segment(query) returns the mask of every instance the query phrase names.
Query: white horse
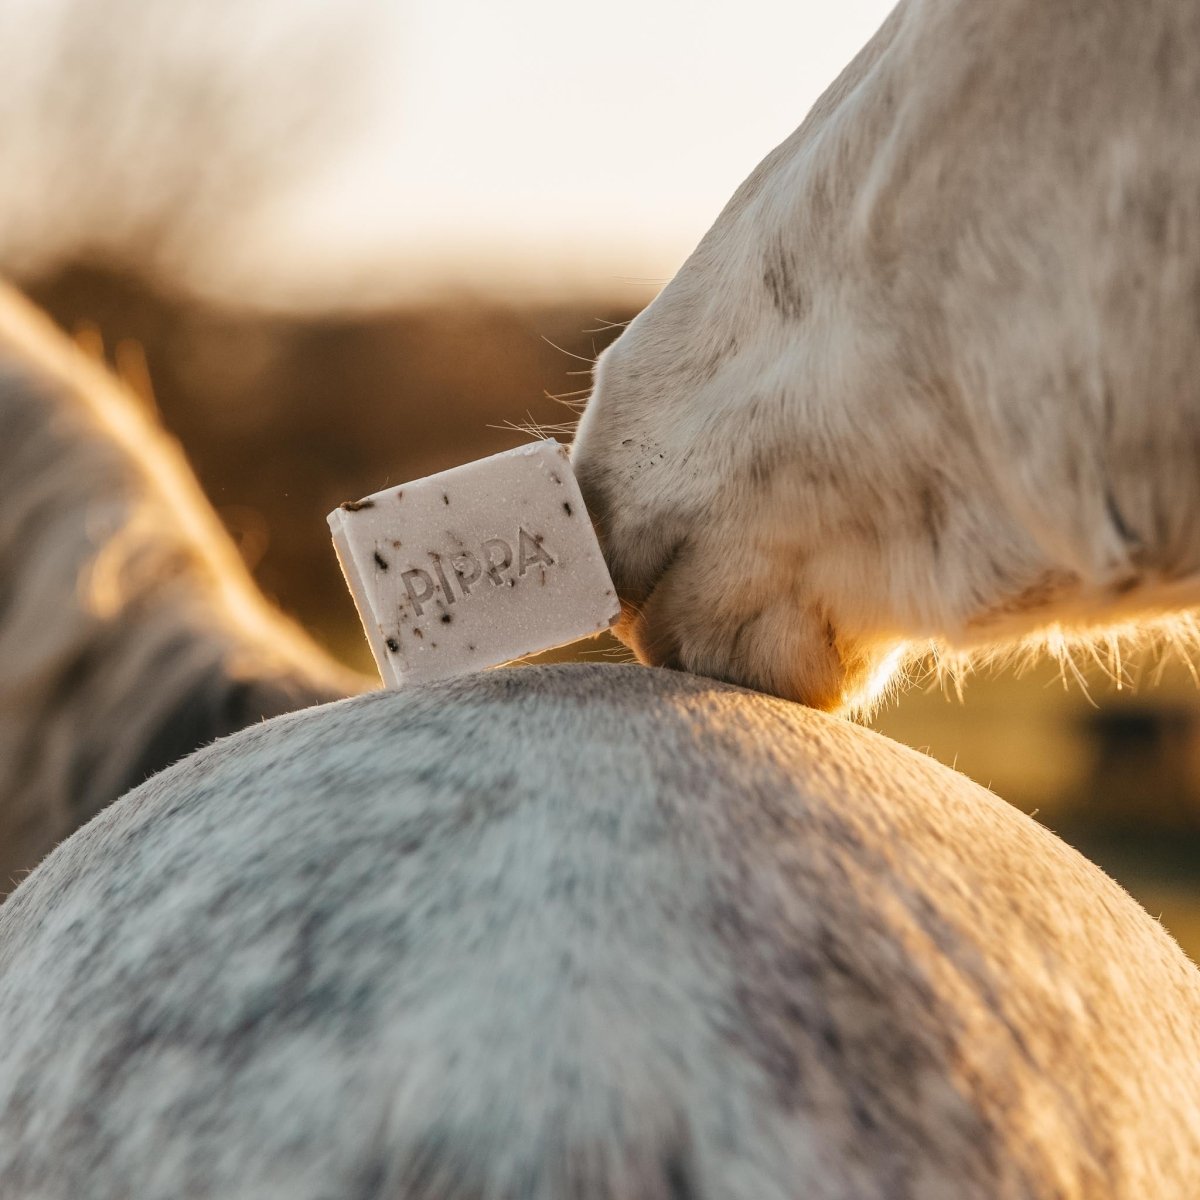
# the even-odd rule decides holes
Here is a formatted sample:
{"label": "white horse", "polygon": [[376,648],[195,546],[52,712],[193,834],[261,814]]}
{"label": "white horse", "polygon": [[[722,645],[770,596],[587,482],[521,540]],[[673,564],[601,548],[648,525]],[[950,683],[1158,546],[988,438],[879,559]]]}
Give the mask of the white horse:
{"label": "white horse", "polygon": [[[1193,1200],[1200,1192],[1200,974],[1159,926],[1105,876],[1032,821],[930,760],[825,714],[689,674],[601,665],[495,671],[448,684],[363,696],[267,720],[181,760],[114,803],[50,854],[0,910],[0,1196],[406,1200],[1009,1200]],[[1041,138],[1087,174],[1090,126],[1128,101],[1153,30],[1181,105],[1192,5],[1098,6],[1075,15],[1081,50],[1066,45],[1067,13],[1009,0],[987,9],[933,0],[905,4],[797,134],[743,189],[677,282],[606,358],[578,457],[631,607],[627,631],[649,656],[744,678],[824,704],[850,697],[910,628],[899,619],[907,595],[927,606],[921,632],[952,639],[961,608],[998,636],[1074,615],[1092,580],[1033,592],[1025,570],[1055,543],[1080,572],[1088,550],[1146,539],[1137,581],[1113,583],[1105,614],[1156,590],[1168,547],[1191,530],[1178,455],[1163,458],[1164,485],[1118,457],[1145,423],[1128,389],[1111,391],[1111,458],[1095,459],[1085,420],[1093,359],[1081,365],[1079,395],[1030,391],[1039,362],[1012,329],[1042,329],[1048,346],[1080,347],[1050,324],[1040,265],[1015,275],[985,211],[1029,204],[1029,244],[1048,247]],[[226,726],[191,719],[238,682],[271,701],[222,711],[227,725],[360,682],[344,679],[255,595],[188,476],[119,390],[63,347],[16,328],[5,352],[24,440],[0,479],[33,547],[4,542],[5,621],[35,612],[3,637],[2,674],[31,647],[28,692],[4,678],[4,730],[65,806],[79,793],[57,753],[111,787]],[[1120,245],[1086,244],[1086,207],[1060,253],[1089,250],[1061,284],[1076,299],[1098,260],[1128,252],[1146,275],[1127,303],[1156,311],[1175,276]],[[1158,378],[1186,358],[1177,323],[1161,326],[1162,355],[1144,360],[1143,324],[1098,334],[1100,358]],[[1002,190],[959,136],[992,111]],[[87,662],[88,704],[54,665],[75,655]],[[1010,141],[1025,112],[1033,166],[1015,161]],[[854,612],[883,614],[854,626],[834,592],[858,590]],[[1188,169],[1162,148],[1168,198]],[[1160,148],[1170,146],[1185,106],[1164,117]],[[1105,51],[1121,59],[1107,72],[1079,73]],[[1184,240],[1169,198],[1162,238]],[[1056,491],[1072,448],[1077,490]],[[1113,499],[1092,504],[1101,464]],[[1022,422],[1030,450],[1005,458]],[[1058,76],[1040,57],[1062,43]],[[12,773],[21,806],[38,801]],[[925,372],[945,352],[945,379]]]}
{"label": "white horse", "polygon": [[677,672],[601,665],[514,669],[317,707],[262,723],[186,758],[115,803],[53,853],[0,908],[0,1196],[31,1200],[327,1200],[796,1200],[1194,1200],[1200,1193],[1200,975],[1160,926],[1103,874],[1023,814],[928,758],[823,713]]}
{"label": "white horse", "polygon": [[1058,647],[1117,628],[1140,636],[1150,622],[1200,603],[1200,153],[1200,4],[1193,0],[1065,4],[1026,0],[904,0],[794,133],[751,174],[674,280],[603,356],[576,442],[575,465],[627,611],[621,632],[646,661],[683,667],[832,709],[867,705],[909,653],[1033,642]]}

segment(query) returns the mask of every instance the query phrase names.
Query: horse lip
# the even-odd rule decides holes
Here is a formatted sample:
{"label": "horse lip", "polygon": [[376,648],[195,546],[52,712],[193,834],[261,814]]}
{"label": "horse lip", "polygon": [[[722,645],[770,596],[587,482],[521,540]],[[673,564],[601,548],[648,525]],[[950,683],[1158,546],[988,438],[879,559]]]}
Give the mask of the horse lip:
{"label": "horse lip", "polygon": [[615,631],[619,637],[633,648],[640,658],[654,665],[682,669],[679,646],[674,636],[648,632],[649,618],[653,603],[663,583],[682,557],[687,537],[680,537],[667,551],[650,581],[636,591],[618,586],[618,593],[621,606],[621,617]]}
{"label": "horse lip", "polygon": [[677,563],[682,553],[686,538],[682,536],[669,546],[654,569],[643,576],[643,580],[636,586],[629,584],[620,578],[619,569],[614,575],[614,583],[624,611],[628,605],[641,609],[647,605],[664,579]]}

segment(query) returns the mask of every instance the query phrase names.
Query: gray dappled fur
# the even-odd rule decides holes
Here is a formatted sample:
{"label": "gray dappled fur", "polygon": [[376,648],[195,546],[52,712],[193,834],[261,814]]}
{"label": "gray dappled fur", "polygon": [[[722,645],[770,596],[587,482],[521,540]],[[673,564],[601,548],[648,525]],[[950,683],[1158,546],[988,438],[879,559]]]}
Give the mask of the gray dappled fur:
{"label": "gray dappled fur", "polygon": [[996,1200],[1061,1197],[1192,1200],[1200,1193],[1200,975],[1156,922],[1099,871],[1041,827],[957,774],[877,735],[810,710],[694,677],[634,666],[505,669],[439,685],[371,695],[278,718],[221,741],[156,776],[96,818],[47,858],[0,911],[0,1195],[32,1200],[221,1198],[227,1200]]}

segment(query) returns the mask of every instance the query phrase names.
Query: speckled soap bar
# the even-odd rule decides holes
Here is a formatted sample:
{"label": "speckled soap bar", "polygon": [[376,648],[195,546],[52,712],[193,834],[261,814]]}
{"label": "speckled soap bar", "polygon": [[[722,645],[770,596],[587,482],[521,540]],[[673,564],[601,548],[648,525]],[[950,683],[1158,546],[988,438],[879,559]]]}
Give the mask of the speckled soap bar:
{"label": "speckled soap bar", "polygon": [[564,447],[547,439],[341,505],[328,518],[335,547],[383,680],[391,687],[457,676],[561,645],[608,628],[619,616],[619,605]]}

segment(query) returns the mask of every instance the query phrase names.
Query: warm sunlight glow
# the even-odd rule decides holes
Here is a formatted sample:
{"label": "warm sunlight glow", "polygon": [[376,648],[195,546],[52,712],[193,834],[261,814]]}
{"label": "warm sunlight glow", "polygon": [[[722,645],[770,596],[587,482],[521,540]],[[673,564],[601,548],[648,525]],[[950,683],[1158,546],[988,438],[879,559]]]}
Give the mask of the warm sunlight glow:
{"label": "warm sunlight glow", "polygon": [[653,289],[673,273],[746,174],[801,121],[810,105],[868,39],[892,5],[886,0],[852,0],[838,5],[751,0],[738,6],[678,0],[616,0],[600,9],[529,0],[499,6],[478,0],[444,4],[423,0],[410,6],[377,92],[368,129],[349,158],[314,178],[289,210],[242,232],[237,255],[247,286],[262,287],[264,274],[305,288],[354,281],[355,288],[389,293],[478,286],[508,294],[578,287],[621,293]]}

